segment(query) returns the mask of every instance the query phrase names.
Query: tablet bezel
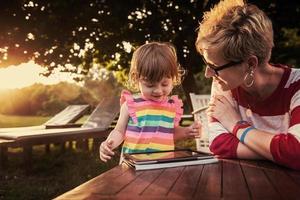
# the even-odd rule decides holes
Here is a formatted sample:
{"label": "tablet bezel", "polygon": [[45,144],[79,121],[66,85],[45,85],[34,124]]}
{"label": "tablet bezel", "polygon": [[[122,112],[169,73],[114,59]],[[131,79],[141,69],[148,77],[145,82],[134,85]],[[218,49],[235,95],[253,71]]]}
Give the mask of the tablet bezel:
{"label": "tablet bezel", "polygon": [[[206,159],[210,159],[215,157],[213,155],[202,152],[189,149],[176,149],[176,150],[148,152],[130,153],[126,153],[124,154],[124,158],[131,162],[135,164],[141,164],[160,163],[171,162],[184,161],[195,160]],[[168,153],[171,152],[186,152],[191,155],[184,156],[180,157],[167,158],[159,159],[138,159],[133,155],[138,155],[145,154],[149,155],[150,154],[164,153]]]}

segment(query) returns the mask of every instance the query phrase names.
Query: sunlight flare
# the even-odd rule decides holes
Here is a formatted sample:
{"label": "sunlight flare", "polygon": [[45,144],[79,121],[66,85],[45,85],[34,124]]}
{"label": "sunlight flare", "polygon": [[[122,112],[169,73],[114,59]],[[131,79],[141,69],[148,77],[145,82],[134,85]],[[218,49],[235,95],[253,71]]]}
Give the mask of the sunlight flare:
{"label": "sunlight flare", "polygon": [[36,83],[41,83],[47,85],[56,84],[63,81],[75,83],[75,82],[72,78],[72,77],[71,73],[54,71],[55,72],[48,77],[42,76],[41,73],[45,70],[41,66],[37,64],[32,61],[31,61],[27,63],[23,63],[17,66],[14,65],[6,68],[0,69],[0,89],[11,89],[27,87]]}

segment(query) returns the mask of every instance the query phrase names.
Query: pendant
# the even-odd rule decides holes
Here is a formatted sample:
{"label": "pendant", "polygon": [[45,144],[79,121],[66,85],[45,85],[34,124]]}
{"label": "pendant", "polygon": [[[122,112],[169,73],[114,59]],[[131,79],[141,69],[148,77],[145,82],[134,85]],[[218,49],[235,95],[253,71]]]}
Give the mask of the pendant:
{"label": "pendant", "polygon": [[252,118],[252,112],[250,108],[247,108],[246,111],[246,116],[250,118],[251,116]]}

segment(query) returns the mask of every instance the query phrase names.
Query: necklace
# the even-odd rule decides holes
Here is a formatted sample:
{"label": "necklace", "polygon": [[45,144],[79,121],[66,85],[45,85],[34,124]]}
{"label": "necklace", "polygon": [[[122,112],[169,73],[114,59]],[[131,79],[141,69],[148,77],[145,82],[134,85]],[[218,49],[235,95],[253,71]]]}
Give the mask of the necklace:
{"label": "necklace", "polygon": [[[247,103],[247,107],[245,112],[246,116],[246,117],[250,118],[253,117],[253,113],[250,104],[251,103],[253,107],[257,106],[256,104],[266,99],[266,95],[267,96],[267,97],[273,93],[276,88],[274,85],[274,87],[270,87],[270,85],[266,85],[268,86],[263,89],[260,90],[263,91],[264,94],[266,94],[265,96],[261,97],[260,98],[258,94],[252,94],[248,93],[248,97],[246,99]],[[270,75],[268,79],[267,83],[272,83],[272,78],[275,73],[275,68],[271,66],[270,71]],[[276,86],[278,85],[276,84],[275,84]]]}

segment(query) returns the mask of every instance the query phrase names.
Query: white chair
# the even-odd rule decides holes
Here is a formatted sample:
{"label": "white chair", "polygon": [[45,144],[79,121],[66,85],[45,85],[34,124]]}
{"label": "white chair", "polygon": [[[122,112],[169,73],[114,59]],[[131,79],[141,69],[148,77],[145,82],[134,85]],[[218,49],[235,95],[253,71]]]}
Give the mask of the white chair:
{"label": "white chair", "polygon": [[192,114],[194,115],[194,119],[195,121],[199,121],[202,125],[202,133],[201,137],[195,139],[196,141],[196,147],[198,151],[207,152],[207,153],[211,153],[209,149],[209,141],[208,124],[208,120],[205,111],[209,103],[210,99],[210,95],[206,94],[198,94],[190,93],[190,96],[192,104],[193,110]]}

